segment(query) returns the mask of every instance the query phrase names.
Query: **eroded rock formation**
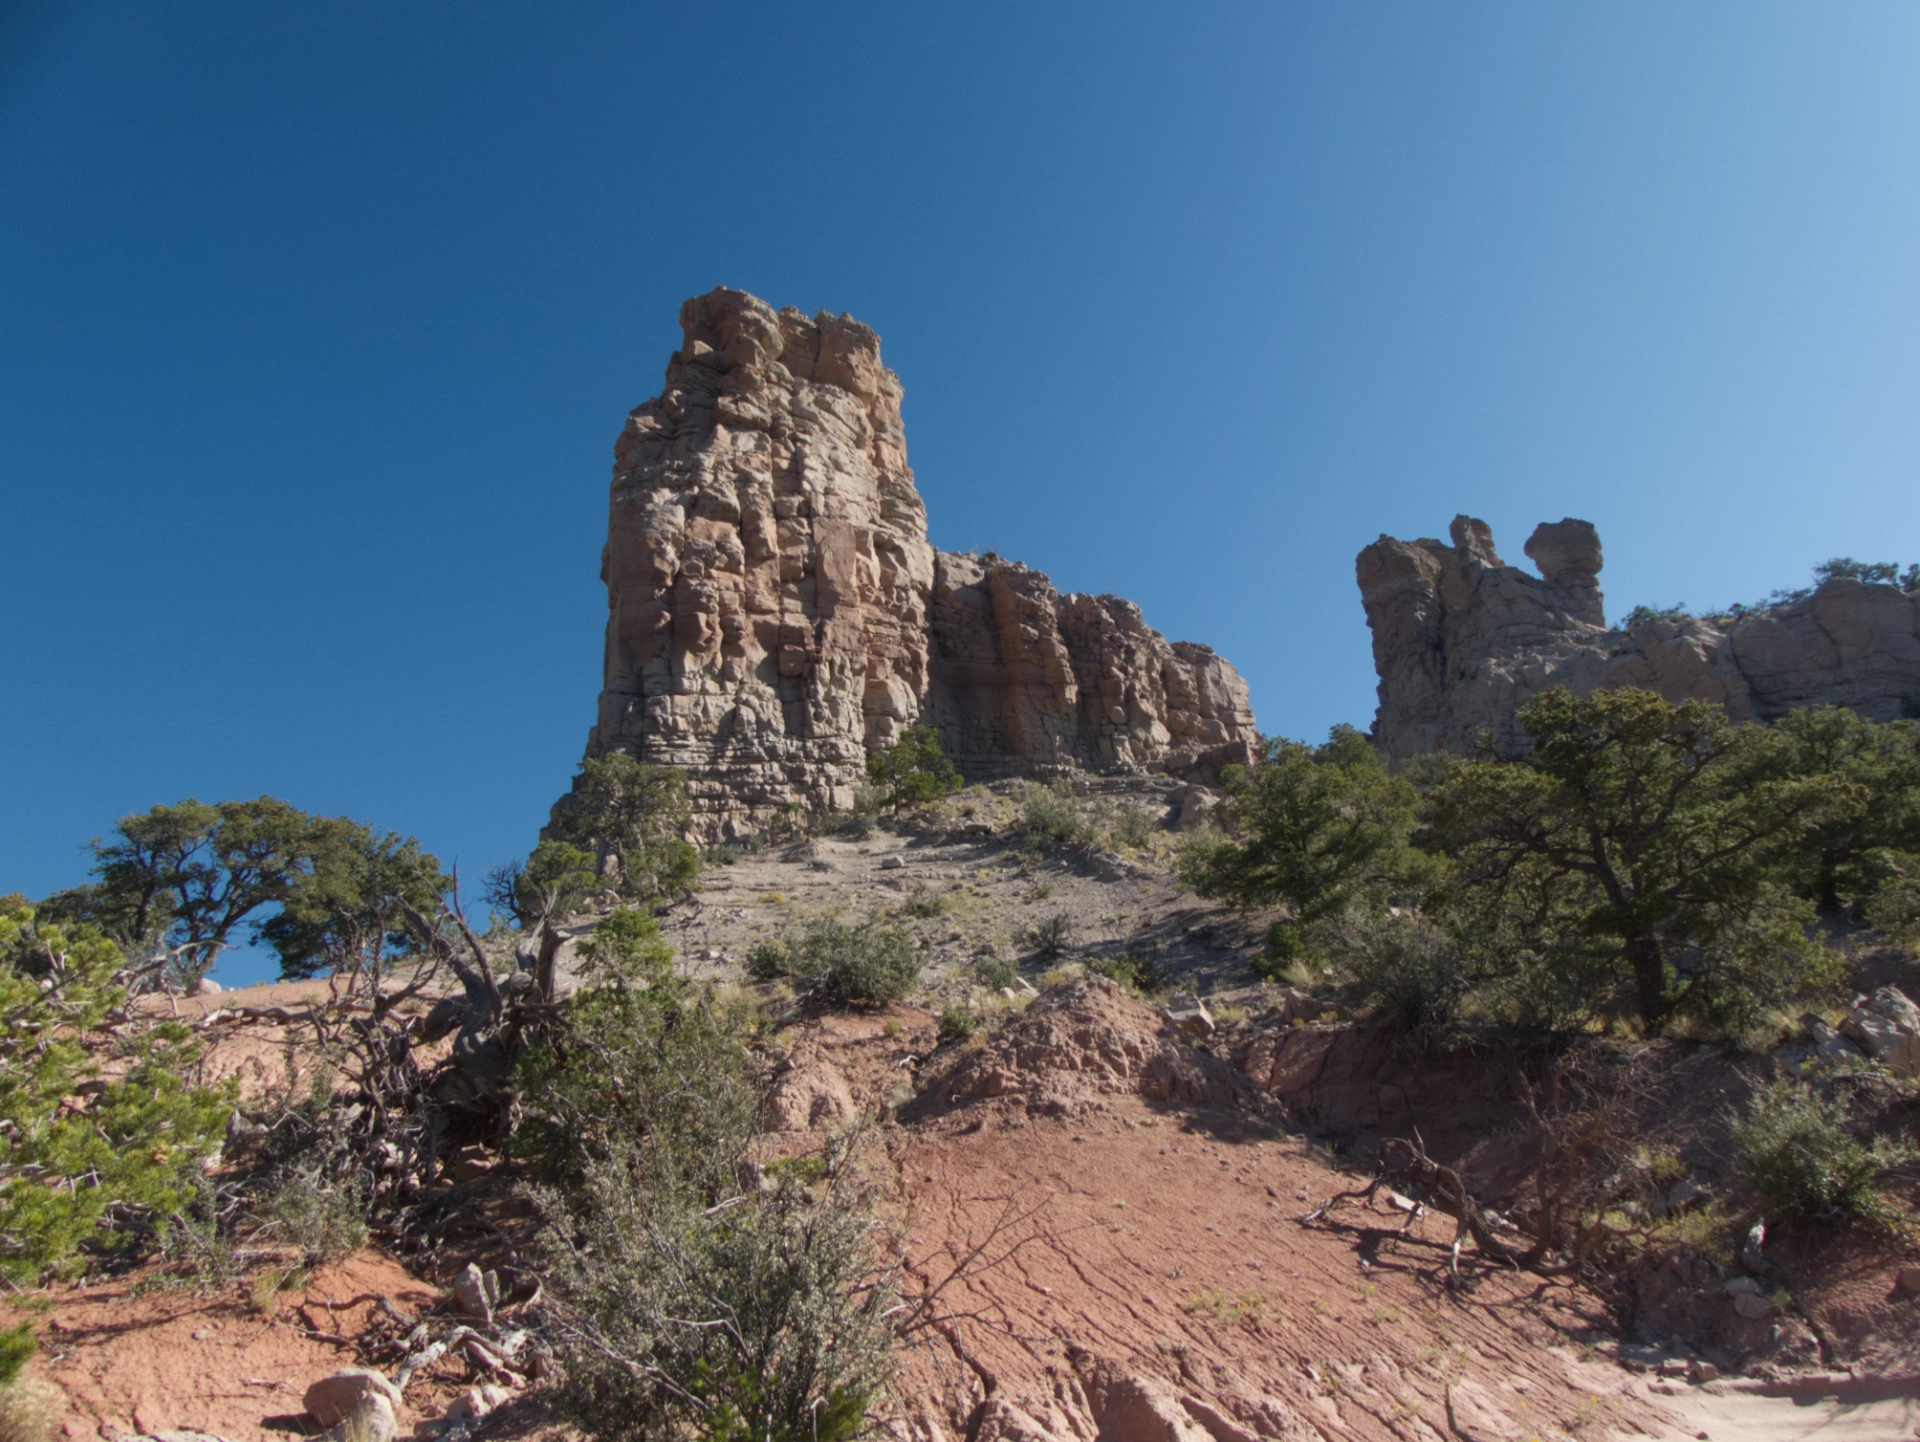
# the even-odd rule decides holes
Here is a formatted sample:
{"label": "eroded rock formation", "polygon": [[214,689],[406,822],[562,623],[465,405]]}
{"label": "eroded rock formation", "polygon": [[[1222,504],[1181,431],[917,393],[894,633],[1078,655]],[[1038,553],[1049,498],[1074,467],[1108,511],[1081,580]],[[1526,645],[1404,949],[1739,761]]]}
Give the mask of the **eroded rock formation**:
{"label": "eroded rock formation", "polygon": [[1676,699],[1704,699],[1723,705],[1735,720],[1770,720],[1794,708],[1817,704],[1844,704],[1877,721],[1914,713],[1920,705],[1920,596],[1893,585],[1829,579],[1805,599],[1741,619],[1664,616],[1626,630],[1605,625],[1598,576],[1602,563],[1601,541],[1590,523],[1569,519],[1538,527],[1524,549],[1539,569],[1538,577],[1501,561],[1486,523],[1461,515],[1452,522],[1450,542],[1381,538],[1358,554],[1357,571],[1379,678],[1375,739],[1391,757],[1472,749],[1484,735],[1509,752],[1524,742],[1514,714],[1531,697],[1559,685],[1579,693],[1637,685]]}
{"label": "eroded rock formation", "polygon": [[617,442],[603,570],[610,608],[598,719],[587,742],[590,756],[615,748],[687,770],[699,829],[712,837],[757,829],[783,804],[815,812],[850,805],[868,755],[917,722],[937,726],[946,750],[972,779],[1073,769],[1201,775],[1251,754],[1256,738],[1245,685],[1230,665],[1203,646],[1165,641],[1122,599],[1058,594],[1042,574],[997,558],[936,553],[905,453],[899,379],[881,363],[877,335],[850,317],[776,310],[746,293],[720,288],[682,306],[683,345],[669,363],[661,395],[634,410]]}

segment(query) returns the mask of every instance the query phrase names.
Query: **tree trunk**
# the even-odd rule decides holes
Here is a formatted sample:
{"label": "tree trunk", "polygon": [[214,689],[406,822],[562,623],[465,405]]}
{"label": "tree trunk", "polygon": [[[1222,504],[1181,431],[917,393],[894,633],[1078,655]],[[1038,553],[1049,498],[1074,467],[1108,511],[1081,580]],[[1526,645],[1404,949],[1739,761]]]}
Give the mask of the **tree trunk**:
{"label": "tree trunk", "polygon": [[1624,939],[1624,953],[1633,973],[1639,1011],[1650,1032],[1657,1031],[1665,1019],[1669,1009],[1663,951],[1657,937],[1650,935],[1630,935]]}

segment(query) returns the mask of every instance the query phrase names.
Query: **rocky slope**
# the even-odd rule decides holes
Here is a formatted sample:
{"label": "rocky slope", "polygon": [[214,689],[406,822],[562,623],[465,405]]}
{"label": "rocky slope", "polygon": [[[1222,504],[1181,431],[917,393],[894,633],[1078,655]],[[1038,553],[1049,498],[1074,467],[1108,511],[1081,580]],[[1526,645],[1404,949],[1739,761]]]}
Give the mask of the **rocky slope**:
{"label": "rocky slope", "polygon": [[848,317],[775,310],[747,293],[720,288],[682,306],[683,345],[670,361],[661,394],[633,411],[616,444],[603,572],[609,603],[603,688],[587,754],[617,749],[686,769],[700,830],[711,837],[756,830],[784,803],[812,813],[849,806],[868,754],[917,722],[937,726],[946,750],[973,779],[1064,770],[1201,774],[1249,756],[1256,739],[1244,681],[1206,646],[1167,642],[1123,599],[1058,594],[1044,575],[998,557],[938,553],[928,542],[925,510],[906,460],[899,379],[881,363],[876,333]]}
{"label": "rocky slope", "polygon": [[1663,617],[1626,631],[1606,626],[1598,580],[1603,551],[1592,524],[1572,519],[1539,526],[1524,547],[1540,575],[1504,563],[1485,523],[1462,515],[1452,522],[1450,542],[1381,538],[1358,554],[1357,577],[1372,636],[1380,700],[1373,735],[1391,757],[1471,749],[1483,733],[1509,751],[1521,741],[1514,712],[1539,692],[1563,685],[1578,693],[1623,686],[1646,687],[1675,700],[1702,699],[1724,705],[1734,720],[1771,719],[1799,706],[1843,704],[1880,721],[1920,709],[1920,596],[1892,585],[1830,579],[1805,599],[1744,619]]}

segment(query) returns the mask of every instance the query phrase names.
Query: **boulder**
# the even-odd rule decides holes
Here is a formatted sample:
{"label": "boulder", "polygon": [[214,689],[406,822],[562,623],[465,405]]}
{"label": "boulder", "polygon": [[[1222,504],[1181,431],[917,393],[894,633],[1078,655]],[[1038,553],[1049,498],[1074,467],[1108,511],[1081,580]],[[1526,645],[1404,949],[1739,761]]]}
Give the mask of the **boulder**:
{"label": "boulder", "polygon": [[344,1368],[312,1383],[303,1394],[303,1407],[322,1428],[330,1428],[348,1419],[365,1398],[378,1395],[395,1408],[401,1401],[399,1390],[381,1373],[367,1368]]}
{"label": "boulder", "polygon": [[1856,1043],[1866,1054],[1898,1076],[1920,1076],[1920,1009],[1900,991],[1890,986],[1881,988],[1870,997],[1859,997],[1840,1029],[1846,1038]]}
{"label": "boulder", "polygon": [[393,1442],[397,1432],[397,1421],[395,1407],[385,1394],[374,1392],[364,1396],[350,1415],[331,1428],[329,1435],[332,1442]]}
{"label": "boulder", "polygon": [[1204,1004],[1197,996],[1190,994],[1176,994],[1171,997],[1165,1012],[1167,1019],[1184,1033],[1198,1037],[1211,1036],[1216,1029],[1215,1021]]}
{"label": "boulder", "polygon": [[490,1324],[499,1301],[498,1275],[491,1271],[483,1273],[476,1264],[469,1262],[453,1280],[452,1289],[456,1303],[463,1314]]}

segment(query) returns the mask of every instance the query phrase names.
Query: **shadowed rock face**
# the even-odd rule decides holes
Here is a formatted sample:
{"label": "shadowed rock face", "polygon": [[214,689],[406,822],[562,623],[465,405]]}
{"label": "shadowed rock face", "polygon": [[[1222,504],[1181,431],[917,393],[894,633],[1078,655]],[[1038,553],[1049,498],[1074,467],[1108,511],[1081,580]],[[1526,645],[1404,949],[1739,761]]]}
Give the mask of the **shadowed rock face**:
{"label": "shadowed rock face", "polygon": [[1815,704],[1844,704],[1877,721],[1914,713],[1920,705],[1920,597],[1892,585],[1830,579],[1804,600],[1724,626],[1696,617],[1663,618],[1627,631],[1606,628],[1597,576],[1603,562],[1599,538],[1590,523],[1569,519],[1538,527],[1524,549],[1542,573],[1537,577],[1501,561],[1486,523],[1461,515],[1451,524],[1451,545],[1430,538],[1406,542],[1384,536],[1358,554],[1357,577],[1372,634],[1379,685],[1374,737],[1391,757],[1472,749],[1484,735],[1508,752],[1524,745],[1514,714],[1530,698],[1559,685],[1579,693],[1629,686],[1651,689],[1672,700],[1703,699],[1723,705],[1734,720],[1770,720],[1792,709]]}
{"label": "shadowed rock face", "polygon": [[784,803],[812,812],[850,805],[868,755],[921,721],[938,727],[946,750],[972,779],[1063,770],[1152,771],[1204,778],[1224,762],[1249,759],[1257,740],[1244,682],[1205,646],[1165,642],[1125,600],[1056,593],[1044,575],[998,558],[939,554],[928,544],[925,511],[906,460],[899,379],[881,363],[876,333],[845,315],[808,317],[723,287],[682,306],[683,345],[669,363],[661,395],[634,410],[616,443],[603,573],[609,601],[603,688],[587,754],[617,749],[686,769],[700,832],[715,837],[757,830]]}

